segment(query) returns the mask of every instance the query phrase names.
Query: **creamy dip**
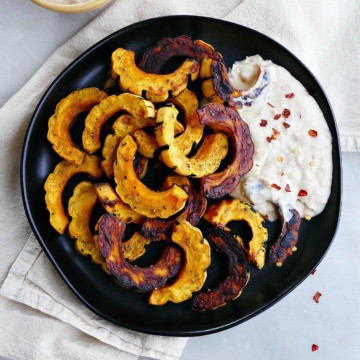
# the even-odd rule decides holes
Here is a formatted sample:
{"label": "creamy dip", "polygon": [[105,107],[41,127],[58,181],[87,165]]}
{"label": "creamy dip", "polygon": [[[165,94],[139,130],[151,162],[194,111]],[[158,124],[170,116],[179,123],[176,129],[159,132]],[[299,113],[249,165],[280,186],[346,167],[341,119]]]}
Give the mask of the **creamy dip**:
{"label": "creamy dip", "polygon": [[282,209],[285,220],[289,220],[291,215],[288,209],[295,209],[299,212],[300,216],[308,219],[322,212],[329,198],[332,178],[332,138],[324,117],[317,103],[300,82],[293,77],[286,69],[269,61],[264,61],[260,56],[256,55],[239,62],[235,62],[229,72],[230,81],[234,88],[241,90],[247,90],[245,95],[238,99],[240,116],[249,126],[255,148],[252,170],[244,176],[239,186],[231,195],[252,204],[262,215],[273,221],[279,216],[275,204]]}

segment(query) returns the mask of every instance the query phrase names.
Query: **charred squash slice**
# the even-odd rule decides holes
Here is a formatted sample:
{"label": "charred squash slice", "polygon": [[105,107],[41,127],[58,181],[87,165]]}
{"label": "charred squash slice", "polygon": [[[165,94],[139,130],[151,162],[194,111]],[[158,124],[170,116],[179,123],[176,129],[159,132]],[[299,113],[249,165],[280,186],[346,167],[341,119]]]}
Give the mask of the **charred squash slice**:
{"label": "charred squash slice", "polygon": [[264,224],[264,220],[260,214],[252,209],[250,206],[237,199],[230,200],[224,200],[208,208],[203,218],[216,226],[226,229],[227,224],[232,221],[246,221],[251,228],[252,232],[252,238],[249,243],[248,257],[250,261],[256,264],[259,269],[262,269],[265,263],[266,246],[268,239],[268,232]]}
{"label": "charred squash slice", "polygon": [[100,102],[100,104],[94,107],[87,116],[85,122],[85,128],[82,137],[83,146],[85,150],[91,154],[95,152],[101,147],[100,138],[101,128],[108,119],[120,111],[125,111],[134,117],[151,118],[155,117],[155,110],[154,105],[150,102],[145,100],[141,97],[126,93],[119,95],[113,95]]}
{"label": "charred squash slice", "polygon": [[162,161],[175,172],[181,175],[196,177],[196,178],[205,176],[214,173],[219,166],[221,162],[226,155],[228,150],[228,144],[227,137],[223,134],[218,133],[205,136],[203,142],[195,155],[191,158],[187,158],[180,149],[175,146],[174,141],[174,123],[178,112],[175,107],[163,107],[158,110],[156,121],[158,125],[155,129],[155,133],[157,141],[160,146],[168,147],[168,149],[162,150],[161,155]]}
{"label": "charred squash slice", "polygon": [[47,137],[57,154],[64,159],[75,164],[80,165],[83,163],[85,156],[85,152],[76,147],[71,138],[70,132],[70,128],[77,116],[82,112],[89,111],[107,97],[106,93],[96,88],[87,88],[81,90],[75,91],[70,94],[59,102],[56,107],[55,113],[49,120]]}
{"label": "charred squash slice", "polygon": [[75,240],[75,245],[78,252],[83,255],[90,255],[94,263],[103,264],[103,258],[98,249],[94,240],[94,237],[90,228],[90,221],[93,209],[97,203],[98,199],[96,192],[92,184],[85,181],[78,184],[74,189],[73,196],[69,199],[68,210],[68,214],[72,219],[69,225],[68,229],[70,237]]}
{"label": "charred squash slice", "polygon": [[267,259],[267,263],[271,264],[276,263],[279,267],[291,255],[298,240],[299,235],[299,231],[301,223],[301,218],[299,213],[294,209],[285,210],[290,212],[290,216],[289,220],[285,220],[284,209],[279,208],[279,212],[282,223],[282,230],[280,236],[274,244],[270,246]]}
{"label": "charred squash slice", "polygon": [[181,94],[176,97],[170,100],[183,111],[184,115],[185,123],[186,127],[184,133],[176,137],[174,141],[174,145],[181,151],[182,151],[184,155],[188,155],[193,147],[197,145],[201,141],[203,134],[203,130],[204,126],[200,124],[199,120],[199,116],[197,112],[199,105],[196,95],[191,90],[185,89]]}
{"label": "charred squash slice", "polygon": [[63,234],[65,231],[69,223],[69,218],[67,215],[62,202],[62,195],[67,183],[72,176],[82,173],[87,173],[97,179],[101,177],[103,173],[100,163],[100,159],[96,156],[86,155],[84,161],[81,165],[77,165],[64,160],[56,166],[53,173],[49,174],[44,186],[45,192],[45,200],[47,208],[50,214],[50,222],[53,227],[58,233]]}
{"label": "charred squash slice", "polygon": [[183,35],[173,38],[163,38],[153,47],[149,48],[144,54],[139,66],[145,72],[157,74],[168,60],[176,56],[181,56],[194,59],[200,63],[203,58],[210,58],[215,60],[222,61],[222,57],[220,53],[216,52],[212,46],[201,40],[192,40],[190,37]]}
{"label": "charred squash slice", "polygon": [[183,188],[187,192],[189,196],[187,204],[181,213],[173,220],[166,221],[158,219],[146,219],[142,225],[142,233],[145,237],[150,238],[154,241],[169,240],[173,229],[174,223],[177,221],[184,220],[188,221],[191,225],[196,226],[203,215],[206,209],[207,202],[205,197],[202,194],[198,193],[192,185],[187,177],[178,175],[171,175],[166,178],[161,189],[167,189],[175,184]]}
{"label": "charred squash slice", "polygon": [[166,248],[158,262],[151,266],[146,268],[141,268],[130,264],[124,259],[122,238],[123,238],[126,225],[118,219],[112,215],[108,214],[102,218],[99,227],[99,250],[106,260],[106,265],[109,271],[116,279],[121,286],[127,288],[135,288],[143,292],[150,291],[165,285],[167,281],[178,273],[182,265],[181,252],[177,248],[171,247]]}
{"label": "charred squash slice", "polygon": [[104,208],[107,212],[116,216],[120,220],[125,223],[134,223],[139,224],[143,222],[144,216],[131,209],[131,207],[126,204],[121,200],[113,189],[109,184],[105,183],[99,183],[94,185],[97,194]]}
{"label": "charred squash slice", "polygon": [[209,242],[222,252],[227,257],[229,270],[228,276],[217,288],[195,294],[193,301],[193,307],[197,310],[204,311],[209,310],[213,310],[225,305],[229,301],[234,300],[240,296],[243,289],[246,285],[250,277],[250,273],[248,267],[248,263],[246,255],[240,244],[231,233],[220,228],[214,227],[209,223],[208,226],[204,227],[204,235]]}
{"label": "charred squash slice", "polygon": [[[143,255],[146,251],[146,246],[152,241],[142,236],[142,235],[137,232],[135,232],[130,238],[122,243],[123,247],[123,254],[126,259],[131,262],[135,261]],[[99,226],[102,219],[104,215],[102,215],[99,219],[96,224],[95,229],[94,241],[97,249],[100,254],[98,239]],[[103,263],[103,268],[105,272],[109,273],[108,269],[107,269],[105,261],[102,255]]]}
{"label": "charred squash slice", "polygon": [[231,163],[224,171],[206,176],[201,179],[201,184],[204,192],[207,197],[216,198],[222,197],[233,191],[238,185],[242,176],[252,169],[253,163],[254,145],[251,138],[249,127],[241,118],[239,114],[235,109],[227,108],[222,104],[209,104],[198,110],[200,120],[200,124],[208,126],[215,131],[226,133],[229,137],[233,150],[234,155]]}
{"label": "charred squash slice", "polygon": [[[104,144],[102,151],[103,159],[101,165],[104,171],[107,178],[112,179],[114,175],[113,166],[116,159],[116,155],[118,146],[121,140],[119,137],[113,134],[109,134],[105,139]],[[136,156],[134,163],[134,168],[137,175],[141,180],[145,176],[148,166],[148,158],[141,156]]]}
{"label": "charred squash slice", "polygon": [[183,209],[187,200],[188,196],[185,191],[176,185],[167,190],[159,192],[151,190],[142,183],[136,175],[133,165],[133,159],[136,153],[138,147],[131,135],[127,135],[121,142],[118,148],[117,155],[117,159],[114,165],[114,170],[115,180],[117,184],[116,191],[122,200],[130,206],[134,211],[151,218],[158,217],[163,218],[167,218]]}
{"label": "charred squash slice", "polygon": [[201,77],[206,79],[202,83],[202,92],[205,98],[210,102],[218,102],[220,103],[225,102],[232,103],[233,99],[241,95],[239,91],[233,89],[228,76],[226,67],[224,63],[212,59],[204,58],[201,64]]}
{"label": "charred squash slice", "polygon": [[167,100],[169,96],[176,96],[182,92],[187,86],[189,77],[193,81],[197,78],[199,71],[199,63],[194,60],[186,60],[177,70],[170,74],[162,75],[147,73],[137,67],[135,61],[135,53],[131,51],[121,48],[119,48],[112,53],[112,72],[113,76],[119,76],[119,86],[124,91],[141,96],[145,91],[145,98],[153,102],[163,102]]}
{"label": "charred squash slice", "polygon": [[206,239],[204,239],[200,230],[194,227],[185,220],[180,220],[175,226],[171,237],[172,241],[178,245],[184,250],[185,256],[185,260],[183,265],[176,280],[171,284],[158,289],[153,290],[149,298],[149,303],[153,305],[163,305],[169,301],[176,303],[182,302],[191,298],[194,292],[200,291],[207,277],[207,269],[210,265],[211,261],[211,254],[210,247]]}

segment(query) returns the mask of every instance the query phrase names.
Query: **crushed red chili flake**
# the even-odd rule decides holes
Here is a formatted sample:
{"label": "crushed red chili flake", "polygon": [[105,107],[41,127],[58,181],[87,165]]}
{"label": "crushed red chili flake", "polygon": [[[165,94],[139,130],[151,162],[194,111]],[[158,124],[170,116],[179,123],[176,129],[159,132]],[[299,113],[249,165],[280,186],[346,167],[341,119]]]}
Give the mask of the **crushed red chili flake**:
{"label": "crushed red chili flake", "polygon": [[317,137],[318,133],[316,130],[309,130],[308,133],[311,137]]}
{"label": "crushed red chili flake", "polygon": [[279,190],[277,191],[281,190],[281,187],[274,183],[271,185],[271,186],[277,190]]}
{"label": "crushed red chili flake", "polygon": [[270,103],[268,101],[267,105],[273,108],[275,107]]}
{"label": "crushed red chili flake", "polygon": [[266,127],[267,123],[267,120],[263,119],[261,119],[260,126],[262,127]]}
{"label": "crushed red chili flake", "polygon": [[285,97],[290,99],[291,98],[292,98],[296,95],[293,93],[288,93],[290,94],[286,94]]}
{"label": "crushed red chili flake", "polygon": [[270,142],[276,139],[273,135],[271,137],[267,137],[266,140],[270,143],[272,143]]}
{"label": "crushed red chili flake", "polygon": [[290,110],[288,109],[284,109],[282,113],[282,116],[286,118],[288,118],[291,114]]}
{"label": "crushed red chili flake", "polygon": [[290,124],[286,123],[288,122],[283,122],[283,125],[286,129],[290,127]]}
{"label": "crushed red chili flake", "polygon": [[306,190],[301,189],[298,193],[298,196],[307,196],[308,194]]}
{"label": "crushed red chili flake", "polygon": [[268,215],[264,215],[263,218],[267,220],[268,219]]}
{"label": "crushed red chili flake", "polygon": [[273,128],[272,128],[274,135],[278,135],[281,133],[279,131]]}
{"label": "crushed red chili flake", "polygon": [[274,116],[274,120],[278,120],[281,116],[281,114],[277,114]]}
{"label": "crushed red chili flake", "polygon": [[312,352],[314,352],[318,350],[319,348],[319,346],[315,344],[312,344]]}
{"label": "crushed red chili flake", "polygon": [[319,303],[319,298],[323,295],[319,292],[316,292],[316,293],[313,298],[313,300],[317,303]]}
{"label": "crushed red chili flake", "polygon": [[286,192],[291,192],[289,184],[286,184],[285,189]]}
{"label": "crushed red chili flake", "polygon": [[316,271],[316,269],[314,269],[311,273],[311,275],[314,275]]}

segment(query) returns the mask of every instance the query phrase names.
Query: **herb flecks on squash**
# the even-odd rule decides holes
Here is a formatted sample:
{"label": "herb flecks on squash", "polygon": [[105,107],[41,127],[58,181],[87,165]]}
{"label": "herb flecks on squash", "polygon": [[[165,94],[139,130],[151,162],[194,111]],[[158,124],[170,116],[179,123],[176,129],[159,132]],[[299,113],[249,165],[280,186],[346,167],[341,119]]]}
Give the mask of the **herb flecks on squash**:
{"label": "herb flecks on squash", "polygon": [[185,191],[176,185],[167,190],[158,192],[150,189],[143,184],[138,178],[134,170],[133,164],[133,160],[138,148],[137,144],[131,135],[127,135],[121,142],[118,148],[117,155],[117,159],[114,165],[114,173],[116,184],[116,191],[124,203],[126,203],[135,211],[150,218],[167,218],[182,210],[185,205],[188,196]]}

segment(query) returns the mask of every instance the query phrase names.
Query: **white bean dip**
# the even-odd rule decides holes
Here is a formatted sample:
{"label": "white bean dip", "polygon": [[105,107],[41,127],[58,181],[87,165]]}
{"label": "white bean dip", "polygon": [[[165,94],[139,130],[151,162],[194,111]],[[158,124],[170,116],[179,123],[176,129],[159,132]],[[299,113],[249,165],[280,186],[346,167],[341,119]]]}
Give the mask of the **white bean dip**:
{"label": "white bean dip", "polygon": [[332,140],[330,132],[322,112],[314,99],[299,81],[292,76],[286,69],[269,61],[265,61],[257,54],[235,63],[229,71],[229,78],[232,85],[235,89],[244,90],[249,89],[244,96],[238,99],[240,116],[249,126],[255,149],[253,160],[253,169],[243,177],[241,182],[231,195],[252,204],[254,208],[271,221],[277,220],[278,212],[275,204],[279,206],[282,210],[285,221],[289,220],[291,216],[289,209],[294,209],[298,211],[301,217],[310,218],[322,212],[329,198],[332,179]]}

